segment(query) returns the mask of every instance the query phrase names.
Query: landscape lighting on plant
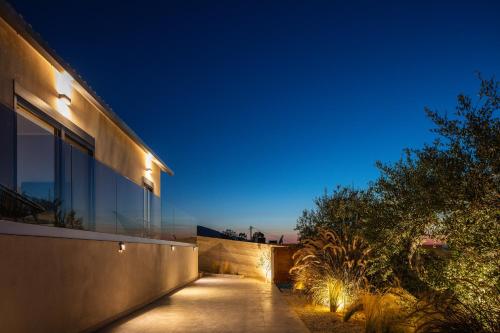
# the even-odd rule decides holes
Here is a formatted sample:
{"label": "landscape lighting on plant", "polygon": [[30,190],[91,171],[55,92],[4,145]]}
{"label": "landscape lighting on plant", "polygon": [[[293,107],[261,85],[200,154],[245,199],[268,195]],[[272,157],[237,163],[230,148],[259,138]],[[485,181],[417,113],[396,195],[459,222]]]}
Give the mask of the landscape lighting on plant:
{"label": "landscape lighting on plant", "polygon": [[125,251],[126,247],[125,248],[125,243],[123,242],[119,242],[119,248],[118,252],[121,253]]}
{"label": "landscape lighting on plant", "polygon": [[262,251],[261,252],[258,259],[258,268],[259,266],[264,277],[266,282],[269,282],[270,280],[272,268],[272,256],[271,251],[264,251],[266,250]]}

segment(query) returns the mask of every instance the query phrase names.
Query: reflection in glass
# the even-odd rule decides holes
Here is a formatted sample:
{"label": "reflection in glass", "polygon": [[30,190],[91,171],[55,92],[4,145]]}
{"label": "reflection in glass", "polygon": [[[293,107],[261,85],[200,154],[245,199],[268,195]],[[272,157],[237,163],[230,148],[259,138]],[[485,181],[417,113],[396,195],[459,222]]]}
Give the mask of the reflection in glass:
{"label": "reflection in glass", "polygon": [[117,177],[117,233],[133,236],[143,237],[145,233],[144,231],[143,210],[143,188],[138,186],[134,183],[123,177]]}
{"label": "reflection in glass", "polygon": [[[89,150],[79,140],[75,141],[66,135],[64,141],[57,136],[64,130],[53,127],[20,106],[15,116],[17,124],[17,143],[10,142],[16,151],[16,160],[11,162],[16,171],[15,182],[16,188],[0,186],[0,197],[2,201],[0,216],[22,222],[32,222],[61,227],[81,229],[94,231],[160,239],[173,239],[182,240],[195,235],[196,222],[188,215],[179,210],[171,215],[163,209],[165,202],[151,191],[129,180],[93,158]],[[0,122],[0,130],[8,131],[9,124]]]}
{"label": "reflection in glass", "polygon": [[162,230],[162,239],[188,242],[192,242],[194,237],[196,236],[196,227],[198,223],[196,218],[185,211],[177,207],[170,202],[168,205],[163,204],[166,209],[162,211],[163,217],[161,222]]}
{"label": "reflection in glass", "polygon": [[162,234],[161,215],[161,198],[154,195],[151,195],[152,199],[151,204],[151,223],[150,232],[151,238],[159,239],[162,237],[161,232]]}
{"label": "reflection in glass", "polygon": [[117,233],[117,227],[116,214],[117,210],[117,184],[116,182],[117,174],[113,172],[110,168],[95,160],[95,231],[109,233]]}
{"label": "reflection in glass", "polygon": [[43,207],[45,210],[36,216],[37,222],[43,224],[50,224],[54,222],[54,203],[56,198],[55,189],[55,168],[56,154],[55,149],[56,145],[54,128],[26,112],[27,111],[19,110],[17,117],[17,191],[30,200]]}
{"label": "reflection in glass", "polygon": [[143,217],[144,233],[144,237],[150,237],[151,227],[151,202],[152,198],[151,197],[153,196],[150,190],[144,187],[143,192],[143,199],[144,197],[143,206]]}
{"label": "reflection in glass", "polygon": [[92,207],[90,202],[91,198],[91,190],[93,183],[91,180],[91,156],[83,153],[79,150],[71,146],[71,172],[72,194],[72,208],[71,212],[74,213],[77,218],[81,220],[82,227],[87,230],[93,230],[92,225]]}

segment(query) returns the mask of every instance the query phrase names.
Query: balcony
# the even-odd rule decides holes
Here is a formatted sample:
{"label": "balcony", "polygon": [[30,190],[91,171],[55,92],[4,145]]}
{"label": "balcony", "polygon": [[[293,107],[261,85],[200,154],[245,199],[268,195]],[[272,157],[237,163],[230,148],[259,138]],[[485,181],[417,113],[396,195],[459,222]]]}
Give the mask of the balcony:
{"label": "balcony", "polygon": [[176,240],[176,229],[183,230],[188,237],[191,229],[162,219],[162,200],[146,187],[140,186],[94,158],[92,152],[77,142],[59,137],[52,128],[34,120],[28,115],[1,108],[0,127],[2,134],[2,143],[0,177],[0,219],[33,224],[155,239]]}

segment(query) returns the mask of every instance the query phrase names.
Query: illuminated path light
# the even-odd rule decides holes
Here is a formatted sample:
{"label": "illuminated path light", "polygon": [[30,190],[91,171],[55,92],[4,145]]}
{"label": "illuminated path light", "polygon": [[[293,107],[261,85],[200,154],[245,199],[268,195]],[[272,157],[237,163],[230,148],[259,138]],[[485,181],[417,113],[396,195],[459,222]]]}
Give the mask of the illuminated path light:
{"label": "illuminated path light", "polygon": [[100,332],[126,333],[143,332],[205,332],[277,332],[304,333],[309,331],[289,306],[275,285],[252,279],[232,277],[205,277],[169,296],[165,297],[101,330]]}

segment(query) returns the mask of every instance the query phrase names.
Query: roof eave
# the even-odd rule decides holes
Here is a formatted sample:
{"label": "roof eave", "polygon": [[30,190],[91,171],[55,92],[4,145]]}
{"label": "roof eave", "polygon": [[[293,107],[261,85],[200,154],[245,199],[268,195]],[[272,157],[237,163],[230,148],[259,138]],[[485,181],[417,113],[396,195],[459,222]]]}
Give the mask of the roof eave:
{"label": "roof eave", "polygon": [[58,70],[67,72],[87,95],[86,97],[91,99],[107,117],[129,136],[134,142],[147,152],[151,153],[159,166],[161,170],[173,177],[174,173],[148,145],[112,110],[110,106],[99,96],[75,70],[58,55],[24,19],[21,15],[17,13],[10,3],[0,0],[0,16],[38,52]]}

